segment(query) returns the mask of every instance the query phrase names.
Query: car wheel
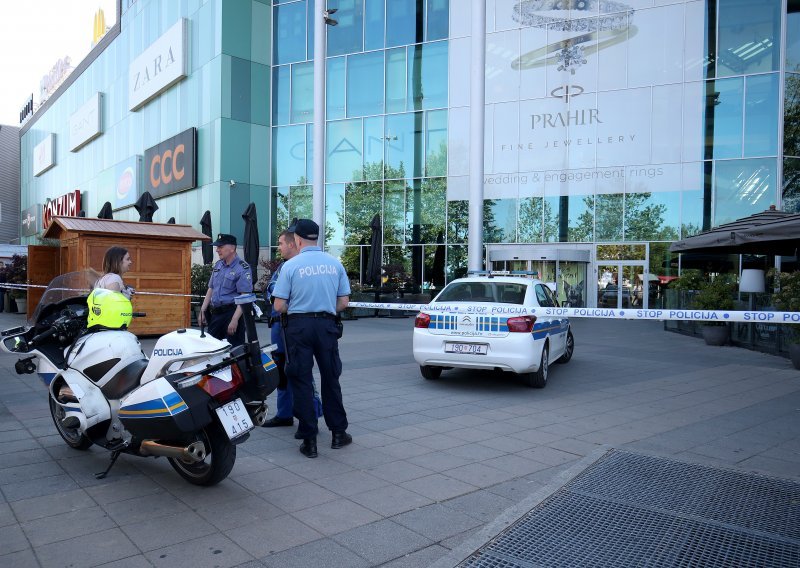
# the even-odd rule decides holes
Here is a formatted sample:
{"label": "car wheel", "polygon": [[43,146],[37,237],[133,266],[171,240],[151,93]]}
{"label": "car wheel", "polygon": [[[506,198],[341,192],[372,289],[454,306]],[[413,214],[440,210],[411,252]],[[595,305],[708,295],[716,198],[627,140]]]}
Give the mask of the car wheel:
{"label": "car wheel", "polygon": [[547,344],[543,348],[539,368],[536,372],[528,373],[526,379],[529,386],[533,388],[543,388],[546,386],[548,377],[548,366],[549,362],[548,360],[549,350]]}
{"label": "car wheel", "polygon": [[567,363],[571,360],[574,352],[574,339],[571,330],[569,330],[566,340],[565,350],[564,354],[555,362],[562,364]]}
{"label": "car wheel", "polygon": [[420,366],[420,370],[421,374],[425,379],[430,380],[435,380],[439,378],[442,371],[442,367],[428,366],[424,365]]}

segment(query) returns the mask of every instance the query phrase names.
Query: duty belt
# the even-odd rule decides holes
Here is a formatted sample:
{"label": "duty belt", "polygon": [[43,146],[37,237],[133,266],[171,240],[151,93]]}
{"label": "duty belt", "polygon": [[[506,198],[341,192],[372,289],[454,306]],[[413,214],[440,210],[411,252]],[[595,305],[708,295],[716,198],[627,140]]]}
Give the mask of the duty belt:
{"label": "duty belt", "polygon": [[288,314],[288,319],[305,318],[313,318],[332,319],[336,319],[336,315],[328,312],[308,312],[304,313],[292,313]]}

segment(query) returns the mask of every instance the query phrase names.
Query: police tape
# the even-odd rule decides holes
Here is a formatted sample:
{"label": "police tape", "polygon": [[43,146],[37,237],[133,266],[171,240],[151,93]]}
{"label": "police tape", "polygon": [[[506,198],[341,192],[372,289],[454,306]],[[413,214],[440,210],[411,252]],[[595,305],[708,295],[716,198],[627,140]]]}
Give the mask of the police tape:
{"label": "police tape", "polygon": [[720,322],[773,323],[800,323],[800,312],[760,311],[720,311],[698,310],[689,308],[655,309],[574,308],[560,307],[536,308],[507,305],[472,305],[468,306],[448,304],[418,304],[355,302],[350,302],[348,307],[381,310],[414,311],[424,311],[428,313],[455,314],[472,314],[477,316],[508,317],[531,315],[539,317],[556,317],[637,320]]}

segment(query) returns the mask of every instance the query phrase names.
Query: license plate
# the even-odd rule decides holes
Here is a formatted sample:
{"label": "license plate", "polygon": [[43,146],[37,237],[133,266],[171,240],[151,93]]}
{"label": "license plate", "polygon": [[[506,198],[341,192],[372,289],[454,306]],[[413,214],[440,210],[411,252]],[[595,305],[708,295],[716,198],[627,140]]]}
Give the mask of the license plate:
{"label": "license plate", "polygon": [[445,343],[445,352],[449,353],[470,354],[475,354],[486,355],[488,352],[488,344],[458,343]]}
{"label": "license plate", "polygon": [[254,428],[253,424],[242,400],[238,398],[216,409],[218,417],[230,440],[232,440],[248,432]]}

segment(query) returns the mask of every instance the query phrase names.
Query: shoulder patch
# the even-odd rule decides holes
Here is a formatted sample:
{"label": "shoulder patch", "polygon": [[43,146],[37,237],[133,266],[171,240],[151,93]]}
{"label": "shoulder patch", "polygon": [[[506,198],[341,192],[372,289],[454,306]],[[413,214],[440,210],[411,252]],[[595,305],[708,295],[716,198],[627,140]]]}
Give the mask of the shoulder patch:
{"label": "shoulder patch", "polygon": [[249,269],[250,267],[250,265],[246,262],[244,260],[240,260],[240,265],[241,263],[242,268]]}

